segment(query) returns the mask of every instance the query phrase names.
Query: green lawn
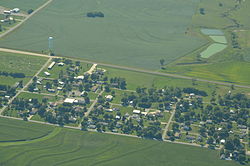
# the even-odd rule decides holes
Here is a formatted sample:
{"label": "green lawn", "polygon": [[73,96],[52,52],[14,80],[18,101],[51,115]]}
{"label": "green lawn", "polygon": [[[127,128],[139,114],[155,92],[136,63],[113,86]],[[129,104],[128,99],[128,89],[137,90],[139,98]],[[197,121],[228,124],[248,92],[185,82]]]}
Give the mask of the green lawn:
{"label": "green lawn", "polygon": [[[75,0],[73,4],[70,0],[54,0],[50,5],[30,19],[20,28],[14,32],[0,40],[1,45],[7,47],[41,52],[48,50],[48,36],[54,36],[54,51],[59,55],[81,58],[102,62],[153,69],[158,69],[160,65],[159,60],[163,58],[169,63],[180,57],[185,55],[205,43],[203,39],[185,34],[185,32],[191,23],[192,17],[198,5],[199,0],[188,0],[184,1],[180,0],[158,0],[154,1],[148,0],[130,0],[126,1],[118,0],[95,1],[91,0]],[[105,18],[87,18],[86,13],[92,11],[100,11],[105,14]]]}
{"label": "green lawn", "polygon": [[41,94],[30,93],[26,92],[22,92],[18,97],[19,98],[28,99],[26,100],[31,99],[38,99],[39,102],[42,102],[42,99],[46,98],[49,100],[47,101],[54,102],[56,101],[59,100],[59,97],[57,98],[54,96],[45,95]]}
{"label": "green lawn", "polygon": [[46,2],[48,0],[0,0],[1,7],[2,6],[3,6],[7,8],[19,8],[24,11],[26,12],[27,10],[31,9],[35,9],[37,8]]}
{"label": "green lawn", "polygon": [[[148,140],[103,134],[90,132],[83,132],[78,130],[62,129],[63,130],[58,130],[45,139],[38,139],[35,143],[34,141],[30,143],[8,146],[0,146],[1,156],[0,161],[0,165],[11,166],[16,165],[20,166],[29,165],[43,166],[45,165],[49,166],[56,165],[64,166],[81,165],[90,165],[97,166],[95,165],[124,166],[130,165],[133,166],[143,165],[148,166],[201,166],[210,166],[214,165],[219,166],[235,166],[239,164],[231,161],[225,161],[219,160],[218,152],[212,150],[189,146]],[[20,121],[17,128],[27,123]],[[19,130],[16,134],[23,132]]]}
{"label": "green lawn", "polygon": [[10,53],[0,52],[0,71],[10,72],[17,73],[23,73],[27,76],[24,79],[0,76],[0,84],[5,85],[12,85],[16,83],[17,81],[24,80],[24,82],[28,81],[42,66],[46,61],[47,59],[48,58],[30,56],[28,55],[16,54]]}
{"label": "green lawn", "polygon": [[33,139],[44,136],[51,132],[53,129],[53,127],[47,125],[43,125],[25,122],[24,121],[14,120],[4,118],[0,118],[0,142],[5,141],[11,141],[22,140]]}

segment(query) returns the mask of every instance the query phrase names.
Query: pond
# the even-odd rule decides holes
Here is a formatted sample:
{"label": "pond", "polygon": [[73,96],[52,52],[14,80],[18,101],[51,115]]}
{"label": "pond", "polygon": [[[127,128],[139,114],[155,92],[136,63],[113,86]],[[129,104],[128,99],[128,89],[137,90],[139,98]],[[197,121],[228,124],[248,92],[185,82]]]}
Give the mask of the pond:
{"label": "pond", "polygon": [[216,29],[201,29],[201,32],[206,35],[213,35],[217,36],[224,35],[223,31]]}

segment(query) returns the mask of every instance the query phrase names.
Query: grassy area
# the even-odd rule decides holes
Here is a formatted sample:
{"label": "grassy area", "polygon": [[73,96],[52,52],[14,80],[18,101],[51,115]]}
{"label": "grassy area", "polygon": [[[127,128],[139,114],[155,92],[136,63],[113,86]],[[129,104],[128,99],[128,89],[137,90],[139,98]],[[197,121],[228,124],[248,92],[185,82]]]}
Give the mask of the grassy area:
{"label": "grassy area", "polygon": [[0,59],[1,57],[0,66],[0,71],[10,72],[17,73],[24,73],[26,76],[26,78],[14,78],[10,77],[0,76],[0,84],[5,85],[13,85],[17,82],[21,80],[24,80],[24,83],[28,81],[42,66],[46,61],[47,59],[48,58],[30,56],[26,55],[16,54],[10,53],[0,52]]}
{"label": "grassy area", "polygon": [[37,8],[46,2],[48,0],[0,0],[1,7],[2,6],[3,6],[7,8],[19,8],[24,11],[26,11],[30,9],[35,9]]}
{"label": "grassy area", "polygon": [[6,119],[4,118],[0,118],[0,142],[5,141],[9,141],[24,140],[37,138],[48,134],[49,133],[55,128],[52,127],[47,125],[43,125],[25,122],[17,120]]}
{"label": "grassy area", "polygon": [[244,84],[249,85],[250,81],[249,73],[250,69],[250,64],[249,62],[239,61],[232,61],[230,62],[224,62],[208,64],[192,65],[179,65],[168,67],[165,71],[177,74],[185,75],[197,78],[203,78],[207,79],[208,78],[212,80],[222,81],[226,81],[239,84]]}
{"label": "grassy area", "polygon": [[[127,83],[127,89],[131,90],[135,90],[138,87],[143,87],[152,88],[150,87],[163,88],[164,86],[171,87],[178,87],[182,88],[187,87],[193,87],[207,92],[209,96],[208,98],[204,98],[205,100],[210,98],[213,91],[216,91],[217,93],[222,95],[226,93],[230,90],[231,90],[231,87],[215,85],[215,84],[206,83],[202,82],[183,79],[161,76],[154,75],[123,70],[105,67],[101,67],[107,70],[106,75],[110,78],[114,77],[118,77],[125,78]],[[231,67],[231,71],[235,71],[235,79],[240,78],[247,79],[246,82],[250,79],[247,76],[247,72],[242,68],[244,67],[248,68],[250,66],[246,64],[240,66],[244,66],[243,67],[233,70]],[[232,93],[236,93],[238,92],[250,94],[250,89],[236,88],[235,89]],[[195,77],[199,76],[199,72],[197,72],[190,76],[195,76]],[[185,72],[189,71],[188,66],[182,71]],[[239,65],[231,63],[233,67],[234,64],[236,68]],[[242,71],[240,75],[238,74],[237,76],[237,72]],[[214,68],[213,71],[220,70],[215,68]],[[225,69],[225,73],[230,71]],[[211,72],[211,76],[213,74],[212,70]],[[224,66],[220,66],[222,67],[226,67],[225,64]],[[229,65],[227,69],[230,69]],[[182,74],[184,73],[180,73],[178,74]]]}
{"label": "grassy area", "polygon": [[[144,1],[138,0],[129,0],[125,2],[121,0],[108,0],[104,2],[88,0],[75,0],[73,3],[67,0],[54,0],[50,5],[30,19],[21,28],[0,40],[0,44],[6,47],[36,51],[41,52],[47,50],[47,38],[52,34],[54,38],[54,48],[56,54],[71,57],[75,57],[104,62],[122,65],[139,67],[151,69],[158,69],[160,65],[159,60],[163,58],[168,63],[173,61],[179,57],[183,56],[204,44],[204,40],[195,36],[190,36],[185,34],[186,30],[190,26],[193,15],[199,2],[198,0],[187,0],[184,2],[180,0],[173,1],[171,0]],[[86,12],[101,11],[106,16],[103,18],[86,18]]]}
{"label": "grassy area", "polygon": [[[181,58],[174,62],[170,65],[166,66],[166,70],[162,72],[168,72],[200,78],[221,81],[226,81],[235,83],[240,84],[245,84],[249,85],[250,80],[248,74],[250,72],[249,63],[250,57],[249,59],[250,51],[249,32],[248,30],[250,26],[249,22],[245,21],[250,17],[246,13],[246,8],[250,3],[250,1],[244,1],[241,6],[235,9],[236,1],[221,0],[217,0],[211,1],[202,0],[199,5],[195,14],[192,21],[192,32],[189,34],[196,35],[200,35],[201,28],[210,28],[219,30],[223,30],[228,43],[228,47],[223,51],[207,59],[200,58],[200,53],[206,49],[209,45],[204,46],[204,48],[196,51],[186,56]],[[231,34],[232,32],[236,33],[236,41],[240,44],[241,49],[234,49],[232,46],[232,38]],[[230,19],[234,19],[241,25],[239,28],[235,28],[235,23]],[[203,16],[200,12],[200,9],[204,9],[205,13]],[[229,17],[225,17],[225,16],[230,9]],[[213,42],[205,36],[202,36],[211,42]],[[222,40],[221,38],[221,42],[226,42]]]}
{"label": "grassy area", "polygon": [[47,98],[49,102],[54,102],[60,99],[59,98],[59,97],[52,96],[41,94],[30,93],[26,92],[22,92],[18,97],[18,98],[29,99],[38,99],[39,102],[42,102],[42,99]]}
{"label": "grassy area", "polygon": [[[43,165],[66,165],[78,165],[84,163],[84,165],[121,165],[119,166],[128,165],[142,165],[149,166],[172,165],[179,166],[186,165],[199,166],[197,165],[208,166],[212,165],[221,166],[234,166],[239,165],[231,161],[223,161],[218,159],[218,152],[216,151],[200,148],[183,145],[174,144],[155,141],[132,138],[120,136],[108,135],[96,133],[85,132],[67,129],[62,129],[60,132],[58,131],[53,135],[45,140],[41,140],[38,142],[22,145],[0,146],[1,155],[0,164],[8,166],[9,165],[34,165],[38,166]],[[143,158],[143,160],[138,160],[139,158]],[[22,127],[22,124],[17,125]],[[24,124],[26,122],[19,122]]]}

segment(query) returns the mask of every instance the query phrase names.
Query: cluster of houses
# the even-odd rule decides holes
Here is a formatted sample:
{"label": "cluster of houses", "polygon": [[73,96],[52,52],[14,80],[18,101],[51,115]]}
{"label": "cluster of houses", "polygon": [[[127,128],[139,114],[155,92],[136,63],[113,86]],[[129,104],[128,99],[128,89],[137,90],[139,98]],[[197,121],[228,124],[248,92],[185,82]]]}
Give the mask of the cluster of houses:
{"label": "cluster of houses", "polygon": [[20,9],[18,8],[13,8],[15,9],[8,10],[4,10],[3,13],[5,16],[5,18],[1,20],[0,21],[2,23],[14,21],[14,18],[12,17],[11,16],[12,13],[19,13],[20,11]]}

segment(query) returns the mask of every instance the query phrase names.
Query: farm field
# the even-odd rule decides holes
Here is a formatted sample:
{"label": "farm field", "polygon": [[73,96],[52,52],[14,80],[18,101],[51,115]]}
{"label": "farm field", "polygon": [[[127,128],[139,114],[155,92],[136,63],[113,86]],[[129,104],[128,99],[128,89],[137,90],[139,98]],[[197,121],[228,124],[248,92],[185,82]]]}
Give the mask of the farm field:
{"label": "farm field", "polygon": [[[155,165],[159,166],[162,165],[172,165],[179,166],[186,165],[199,166],[197,165],[209,166],[213,165],[220,166],[237,166],[237,163],[230,161],[223,161],[218,159],[218,152],[216,151],[200,148],[183,145],[173,144],[155,141],[132,138],[91,132],[85,132],[67,129],[61,129],[58,134],[45,140],[42,140],[38,142],[22,145],[2,146],[0,145],[0,149],[1,155],[0,164],[5,166],[14,165],[34,165],[38,166],[42,165],[46,165],[50,166],[55,165],[77,165],[81,164],[88,165],[133,165],[131,166],[140,165],[150,166]],[[19,126],[26,126],[25,122],[20,121]],[[23,131],[19,131],[15,132],[18,134]],[[31,125],[33,123],[27,123]]]}
{"label": "farm field", "polygon": [[0,52],[0,70],[1,72],[16,73],[24,73],[26,77],[24,78],[16,78],[8,76],[8,77],[1,75],[0,76],[0,84],[3,85],[8,85],[12,86],[13,85],[17,82],[23,80],[25,84],[42,66],[46,61],[47,59],[48,58],[30,56],[26,55],[15,54],[11,53]]}
{"label": "farm field", "polygon": [[48,0],[0,0],[0,5],[1,3],[0,7],[1,6],[8,8],[17,8],[17,7],[24,11],[26,11],[30,9],[34,9],[33,10],[37,8],[47,1]]}
{"label": "farm field", "polygon": [[4,118],[0,118],[0,145],[2,141],[3,142],[23,140],[28,140],[38,138],[44,136],[53,131],[54,127],[49,126],[47,125],[43,125],[16,120],[8,119]]}
{"label": "farm field", "polygon": [[[105,1],[77,0],[73,3],[67,0],[54,0],[51,4],[29,20],[19,29],[0,40],[0,45],[4,47],[42,52],[47,50],[47,39],[50,35],[54,37],[54,50],[56,54],[68,57],[76,57],[96,61],[136,67],[152,69],[158,69],[160,65],[159,60],[163,58],[167,64],[191,52],[207,42],[204,39],[185,34],[186,30],[191,24],[192,17],[198,5],[199,0],[188,0],[184,2],[180,0],[173,1],[171,0],[157,0],[157,2],[148,0],[138,0],[134,1],[130,0],[125,2],[121,1],[109,0]],[[105,18],[86,18],[86,13],[92,11],[100,11],[105,14]]]}

